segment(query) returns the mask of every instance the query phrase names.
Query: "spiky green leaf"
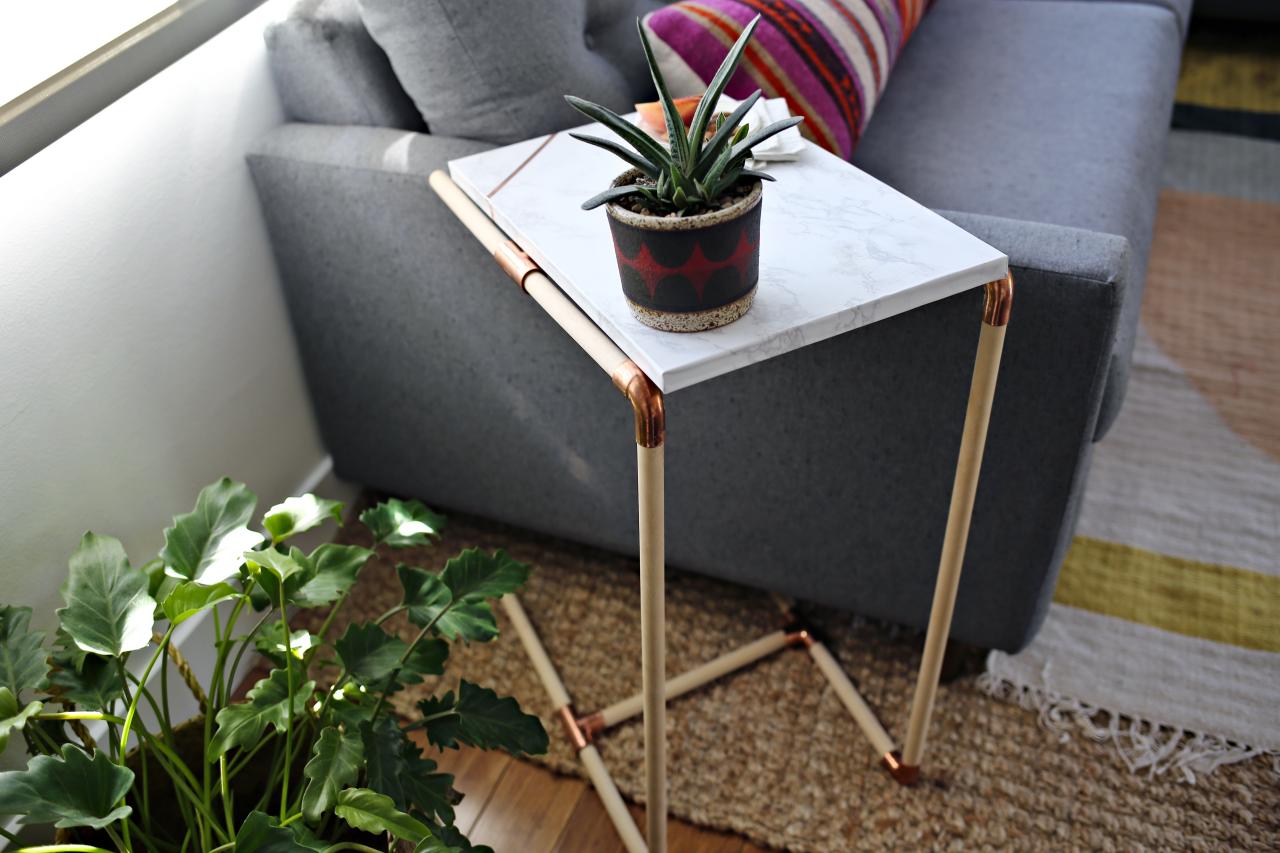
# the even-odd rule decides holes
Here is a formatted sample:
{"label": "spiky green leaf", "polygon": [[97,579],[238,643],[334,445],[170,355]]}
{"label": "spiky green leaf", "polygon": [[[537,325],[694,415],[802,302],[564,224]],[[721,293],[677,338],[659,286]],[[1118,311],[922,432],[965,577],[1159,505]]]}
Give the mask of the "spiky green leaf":
{"label": "spiky green leaf", "polygon": [[619,136],[654,166],[664,170],[668,168],[673,161],[671,153],[645,131],[607,108],[567,94],[565,99],[572,107],[595,121],[599,122]]}
{"label": "spiky green leaf", "polygon": [[309,780],[302,799],[302,811],[305,819],[314,823],[336,805],[339,792],[357,780],[364,755],[361,737],[353,733],[344,733],[333,727],[327,727],[322,730],[313,747],[312,756],[304,768],[304,776]]}
{"label": "spiky green leaf", "polygon": [[690,142],[683,120],[675,104],[654,54],[641,19],[636,18],[636,26],[650,73],[659,101],[662,105],[669,144],[673,159],[686,169],[692,164]]}
{"label": "spiky green leaf", "polygon": [[173,525],[165,531],[165,545],[160,554],[169,575],[210,585],[230,579],[236,575],[243,561],[242,554],[261,543],[265,537],[247,527],[258,498],[243,484],[224,478],[201,489],[193,512],[173,517]]}
{"label": "spiky green leaf", "polygon": [[[226,706],[216,716],[217,730],[206,756],[211,762],[234,747],[252,746],[260,739],[269,724],[278,731],[284,731],[291,713],[288,688],[288,673],[283,669],[275,669],[247,693],[247,702]],[[314,691],[314,681],[301,682],[302,674],[296,671],[292,675],[295,686],[292,713],[295,717],[303,713]]]}
{"label": "spiky green leaf", "polygon": [[0,773],[0,814],[22,816],[24,823],[52,823],[59,828],[83,827],[102,828],[133,813],[129,806],[115,806],[130,788],[134,778],[133,772],[110,761],[104,750],[96,752],[91,758],[82,748],[66,743],[58,756],[40,755],[32,758],[25,770]]}
{"label": "spiky green leaf", "polygon": [[696,163],[700,156],[702,141],[711,118],[715,111],[720,98],[738,67],[749,40],[760,20],[760,16],[756,15],[744,28],[709,83],[707,89],[699,103],[690,124],[691,160]]}
{"label": "spiky green leaf", "polygon": [[733,158],[745,157],[749,156],[752,148],[769,138],[783,131],[800,124],[803,120],[803,116],[793,116],[771,124],[735,143],[732,149]]}
{"label": "spiky green leaf", "polygon": [[365,775],[367,787],[389,798],[397,808],[404,810],[408,807],[403,775],[404,769],[403,757],[407,739],[394,718],[385,715],[372,722],[365,720],[360,723],[358,729],[362,743],[365,762]]}
{"label": "spiky green leaf", "polygon": [[366,788],[350,788],[341,791],[335,813],[353,828],[374,834],[389,833],[397,838],[416,844],[432,833],[424,823],[398,809],[391,798]]}
{"label": "spiky green leaf", "polygon": [[573,138],[608,151],[642,172],[646,176],[656,181],[661,169],[643,158],[630,149],[625,147],[614,141],[571,131],[569,135]]}
{"label": "spiky green leaf", "polygon": [[13,730],[21,731],[31,717],[42,709],[43,703],[39,701],[33,701],[24,706],[20,704],[18,698],[9,687],[4,686],[0,688],[0,753],[4,750],[7,745],[10,734]]}
{"label": "spiky green leaf", "polygon": [[268,510],[263,517],[263,525],[271,537],[273,545],[293,536],[314,528],[331,518],[340,524],[342,520],[342,505],[340,501],[318,498],[313,493],[289,498]]}
{"label": "spiky green leaf", "polygon": [[428,545],[432,538],[438,537],[444,525],[445,518],[432,511],[419,500],[402,501],[398,499],[390,499],[362,512],[358,519],[373,533],[375,545],[384,543],[395,548]]}
{"label": "spiky green leaf", "polygon": [[238,597],[240,593],[225,582],[207,586],[190,581],[180,583],[170,591],[161,604],[161,609],[166,617],[172,624],[176,625],[221,602]]}
{"label": "spiky green leaf", "polygon": [[148,577],[131,568],[122,544],[114,538],[96,535],[87,532],[69,562],[70,572],[62,591],[66,606],[57,611],[62,627],[83,651],[114,657],[146,646],[151,640],[155,603],[148,593]]}
{"label": "spiky green leaf", "polygon": [[612,187],[590,198],[582,203],[581,210],[591,210],[604,204],[626,196],[633,193],[639,192],[644,188],[635,184],[629,184],[621,186]]}
{"label": "spiky green leaf", "polygon": [[48,668],[43,644],[45,636],[43,632],[29,630],[30,607],[2,606],[0,610],[0,687],[7,687],[14,696],[20,698],[25,691],[42,689],[45,685]]}
{"label": "spiky green leaf", "polygon": [[705,173],[723,148],[731,146],[731,141],[738,130],[743,127],[742,123],[749,111],[762,96],[761,90],[756,90],[742,102],[720,122],[711,138],[704,143],[694,169],[695,174]]}

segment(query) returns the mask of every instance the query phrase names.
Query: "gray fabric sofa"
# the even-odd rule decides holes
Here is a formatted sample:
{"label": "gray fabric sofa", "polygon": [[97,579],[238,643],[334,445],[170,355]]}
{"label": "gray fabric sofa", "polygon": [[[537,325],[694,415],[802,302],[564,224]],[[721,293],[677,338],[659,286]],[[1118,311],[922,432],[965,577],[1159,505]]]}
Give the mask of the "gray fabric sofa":
{"label": "gray fabric sofa", "polygon": [[[316,415],[339,476],[372,486],[621,552],[635,551],[635,481],[629,408],[594,365],[512,285],[426,186],[429,172],[492,144],[429,133],[351,0],[306,0],[267,34],[278,83],[292,120],[257,143],[248,157],[268,222]],[[1190,1],[938,0],[900,58],[854,162],[1006,252],[1015,270],[1016,295],[952,637],[981,646],[1015,650],[1030,640],[1043,617],[1072,534],[1094,442],[1104,434],[1121,406],[1141,298],[1164,147]],[[916,627],[927,619],[977,335],[982,294],[975,291],[668,396],[667,542],[669,564]],[[636,13],[633,0],[555,0],[589,30],[571,50],[593,50],[590,29]],[[642,61],[619,47],[609,62]],[[653,98],[638,84],[629,99]]]}

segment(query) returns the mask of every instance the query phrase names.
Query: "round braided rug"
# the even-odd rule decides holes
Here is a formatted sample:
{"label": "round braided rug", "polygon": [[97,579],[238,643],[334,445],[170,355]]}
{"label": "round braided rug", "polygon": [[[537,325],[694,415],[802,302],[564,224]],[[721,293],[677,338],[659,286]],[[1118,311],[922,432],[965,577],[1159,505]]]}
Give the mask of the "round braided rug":
{"label": "round braided rug", "polygon": [[[1190,785],[1169,776],[1150,778],[1128,772],[1110,746],[1048,731],[1033,713],[979,692],[972,675],[943,686],[938,697],[922,784],[904,790],[886,776],[866,741],[804,651],[789,649],[669,705],[670,806],[672,813],[699,825],[740,832],[759,844],[799,851],[970,849],[1065,850],[1264,850],[1280,844],[1280,785],[1268,761],[1226,766]],[[521,598],[581,714],[640,691],[637,562],[477,519],[454,517],[439,546],[382,553],[366,567],[333,631],[336,636],[348,620],[373,618],[400,600],[396,561],[437,568],[463,548],[503,549],[535,568]],[[675,571],[667,570],[668,674],[678,673],[780,627],[779,611],[767,594]],[[917,635],[815,608],[804,612],[894,735],[904,725],[921,643]],[[467,679],[515,696],[527,711],[541,715],[553,741],[549,755],[533,759],[565,774],[582,774],[514,632],[496,607],[503,635],[492,644],[454,647],[445,680]],[[625,797],[643,802],[641,725],[635,720],[606,733],[598,744],[604,759]],[[398,711],[411,718],[415,699],[436,689],[429,683],[398,695]],[[362,526],[349,523],[338,540],[367,545]],[[392,621],[408,635],[413,626]]]}

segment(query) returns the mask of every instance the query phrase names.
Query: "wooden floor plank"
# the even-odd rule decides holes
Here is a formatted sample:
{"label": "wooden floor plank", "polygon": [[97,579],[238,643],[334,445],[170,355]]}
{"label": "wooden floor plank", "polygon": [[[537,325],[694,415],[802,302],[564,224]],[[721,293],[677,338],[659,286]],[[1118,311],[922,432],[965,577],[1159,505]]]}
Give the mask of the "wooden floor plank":
{"label": "wooden floor plank", "polygon": [[706,829],[678,820],[670,820],[668,830],[668,846],[670,850],[682,853],[741,853],[745,840],[738,836]]}
{"label": "wooden floor plank", "polygon": [[472,843],[487,845],[498,851],[548,851],[554,849],[587,786],[581,780],[558,776],[545,769],[524,762],[512,760],[494,790],[489,803],[468,835]]}
{"label": "wooden floor plank", "polygon": [[[588,786],[580,798],[562,834],[553,849],[554,853],[584,853],[588,851],[603,853],[627,853],[600,799],[593,788]],[[633,804],[627,804],[633,820],[643,833],[644,821],[644,810]]]}

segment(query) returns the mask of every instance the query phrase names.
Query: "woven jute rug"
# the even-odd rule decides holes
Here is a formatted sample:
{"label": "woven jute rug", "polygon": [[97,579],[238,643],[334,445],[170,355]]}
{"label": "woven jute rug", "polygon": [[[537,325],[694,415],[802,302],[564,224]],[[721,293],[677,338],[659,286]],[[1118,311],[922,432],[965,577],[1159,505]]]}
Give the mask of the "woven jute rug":
{"label": "woven jute rug", "polygon": [[[922,784],[902,789],[877,767],[875,755],[805,653],[790,649],[669,705],[670,807],[674,814],[703,826],[736,831],[763,845],[800,851],[987,849],[1054,850],[1274,850],[1280,835],[1280,789],[1269,767],[1257,763],[1228,766],[1192,787],[1168,776],[1151,779],[1129,773],[1112,747],[1042,728],[1036,714],[984,694],[971,674],[945,685],[939,695]],[[502,548],[535,568],[521,598],[581,713],[593,710],[639,691],[638,565],[634,561],[474,519],[454,517],[442,542],[430,549],[384,553],[369,564],[337,623],[376,616],[400,599],[393,561],[437,568],[464,547]],[[668,673],[677,673],[780,627],[777,606],[763,593],[668,570]],[[892,731],[900,734],[919,657],[921,637],[815,608],[803,611]],[[563,736],[539,681],[499,607],[502,636],[492,644],[454,648],[445,681],[464,677],[517,697],[524,708],[540,714],[553,737],[550,754],[537,760],[560,772],[580,775],[579,764]],[[600,742],[601,754],[625,796],[643,802],[641,726],[633,721],[607,733]],[[398,711],[412,718],[415,696],[437,685],[427,684],[398,698]],[[359,525],[347,525],[340,540],[368,544]]]}

